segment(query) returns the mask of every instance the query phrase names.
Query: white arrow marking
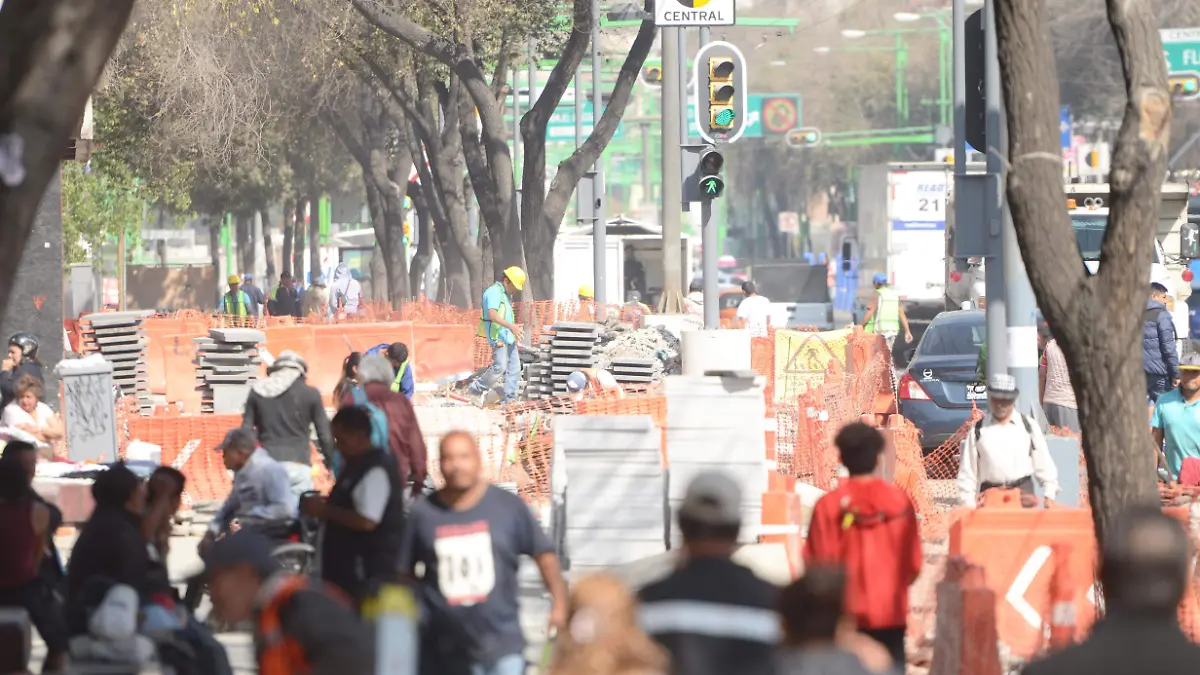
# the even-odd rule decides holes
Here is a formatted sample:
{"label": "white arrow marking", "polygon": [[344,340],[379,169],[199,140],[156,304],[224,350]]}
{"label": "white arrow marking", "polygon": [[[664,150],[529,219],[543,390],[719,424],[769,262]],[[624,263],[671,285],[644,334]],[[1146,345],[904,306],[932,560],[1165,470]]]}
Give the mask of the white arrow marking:
{"label": "white arrow marking", "polygon": [[1043,545],[1034,550],[1016,577],[1006,593],[1005,598],[1013,607],[1035,630],[1040,628],[1042,624],[1040,614],[1026,601],[1025,594],[1040,571],[1052,554],[1052,548]]}

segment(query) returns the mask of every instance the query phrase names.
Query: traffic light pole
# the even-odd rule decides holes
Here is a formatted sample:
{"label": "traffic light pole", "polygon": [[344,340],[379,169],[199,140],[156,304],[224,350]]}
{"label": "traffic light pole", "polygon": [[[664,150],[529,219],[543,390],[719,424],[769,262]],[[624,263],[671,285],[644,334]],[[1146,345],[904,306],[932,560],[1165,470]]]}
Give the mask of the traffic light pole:
{"label": "traffic light pole", "polygon": [[[713,199],[703,199],[701,203],[702,267],[704,320],[704,328],[712,330],[720,328],[719,313],[718,269],[718,256],[719,235],[712,208]],[[702,48],[709,43],[710,29],[702,26],[699,30],[699,41],[698,48]],[[694,76],[700,79],[701,75],[698,69]],[[700,106],[702,101],[696,100],[696,106]]]}
{"label": "traffic light pole", "polygon": [[[1008,144],[1000,84],[994,0],[988,0],[985,10],[985,45],[987,116],[988,173],[992,174],[995,188],[999,193],[996,200],[988,199],[989,224],[999,229],[1001,248],[998,259],[993,258],[986,271],[989,344],[995,332],[1003,335],[1004,350],[988,348],[988,374],[1007,372],[1013,376],[1020,392],[1018,410],[1044,423],[1039,401],[1038,358],[1038,336],[1036,320],[1036,300],[1025,270],[1014,227],[1005,198],[1005,168]],[[993,291],[1000,290],[999,303],[994,304]],[[993,354],[1002,359],[993,366]]]}
{"label": "traffic light pole", "polygon": [[[1003,158],[1005,154],[1003,139],[1003,118],[993,1],[987,0],[984,10],[984,44],[986,119],[985,127],[987,172],[989,176],[989,189],[985,205],[985,219],[991,236],[1002,235],[1004,216]],[[1006,313],[1007,305],[1006,300],[1004,246],[987,259],[985,270],[987,374],[989,381],[995,374],[1008,374],[1008,347]]]}
{"label": "traffic light pole", "polygon": [[[597,158],[594,168],[592,195],[596,205],[593,233],[594,297],[596,321],[603,321],[608,300],[606,284],[606,245],[607,227],[605,209],[603,163],[602,155]],[[599,50],[600,9],[598,0],[592,0],[591,5],[592,22],[591,43],[592,94],[593,110],[593,131],[598,128],[603,111],[601,83],[601,60]],[[577,109],[580,104],[577,99]]]}
{"label": "traffic light pole", "polygon": [[663,236],[662,249],[664,273],[662,295],[658,304],[661,313],[676,314],[682,312],[682,279],[681,242],[682,162],[680,142],[682,113],[680,106],[686,81],[680,77],[679,28],[665,26],[662,30],[662,160],[662,214]]}

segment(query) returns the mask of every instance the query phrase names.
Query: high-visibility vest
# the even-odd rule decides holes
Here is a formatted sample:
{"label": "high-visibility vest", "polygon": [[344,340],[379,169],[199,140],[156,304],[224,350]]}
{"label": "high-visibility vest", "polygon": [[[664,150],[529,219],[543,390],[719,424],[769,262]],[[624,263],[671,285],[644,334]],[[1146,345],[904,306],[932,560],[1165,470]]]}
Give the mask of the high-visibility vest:
{"label": "high-visibility vest", "polygon": [[409,361],[405,360],[397,370],[396,376],[390,387],[392,392],[400,392],[402,379],[409,366]]}
{"label": "high-visibility vest", "polygon": [[[486,337],[491,345],[499,340],[500,333],[503,327],[496,323],[488,320],[487,310],[484,309],[479,323],[477,329],[477,336]],[[496,308],[501,318],[510,323],[513,323],[513,315],[511,303],[507,293],[500,282],[495,282],[495,286],[500,286],[502,300],[499,307]]]}
{"label": "high-visibility vest", "polygon": [[236,298],[232,292],[227,292],[224,296],[222,309],[224,314],[235,315],[241,317],[247,316],[249,299],[244,291],[238,290]]}
{"label": "high-visibility vest", "polygon": [[898,334],[900,329],[900,297],[890,286],[885,286],[877,290],[879,305],[875,314],[865,327],[865,331],[885,335]]}
{"label": "high-visibility vest", "polygon": [[[260,675],[305,675],[310,672],[311,668],[306,656],[304,646],[293,638],[283,633],[280,615],[280,609],[288,604],[291,598],[296,592],[310,588],[308,577],[300,575],[290,575],[281,581],[279,587],[259,613],[256,631],[260,647],[258,659],[258,671]],[[343,601],[348,600],[335,589],[327,586],[322,589],[329,595]]]}

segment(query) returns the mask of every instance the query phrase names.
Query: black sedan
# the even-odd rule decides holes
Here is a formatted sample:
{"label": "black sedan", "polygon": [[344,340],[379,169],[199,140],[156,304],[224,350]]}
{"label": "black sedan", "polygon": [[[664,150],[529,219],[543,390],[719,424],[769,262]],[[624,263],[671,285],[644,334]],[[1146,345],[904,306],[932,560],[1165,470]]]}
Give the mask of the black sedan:
{"label": "black sedan", "polygon": [[967,310],[942,313],[933,319],[912,355],[908,366],[898,383],[899,412],[921,431],[921,445],[926,452],[935,449],[955,434],[970,417],[973,407],[986,408],[986,386],[976,379],[977,359],[986,334],[985,312],[981,310]]}

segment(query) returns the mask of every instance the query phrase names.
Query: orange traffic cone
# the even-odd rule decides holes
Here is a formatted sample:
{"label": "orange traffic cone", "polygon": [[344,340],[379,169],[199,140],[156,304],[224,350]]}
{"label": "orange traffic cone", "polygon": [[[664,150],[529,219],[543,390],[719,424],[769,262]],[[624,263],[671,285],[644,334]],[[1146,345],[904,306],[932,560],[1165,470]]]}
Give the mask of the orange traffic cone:
{"label": "orange traffic cone", "polygon": [[1070,566],[1071,545],[1063,543],[1052,544],[1053,556],[1055,564],[1050,584],[1051,608],[1049,640],[1049,650],[1055,650],[1063,648],[1074,642],[1076,623],[1074,595],[1071,583]]}

